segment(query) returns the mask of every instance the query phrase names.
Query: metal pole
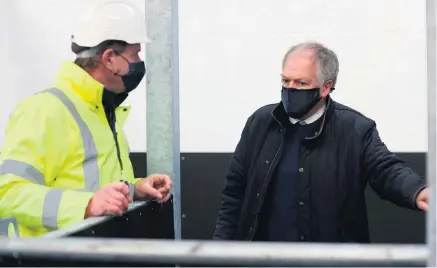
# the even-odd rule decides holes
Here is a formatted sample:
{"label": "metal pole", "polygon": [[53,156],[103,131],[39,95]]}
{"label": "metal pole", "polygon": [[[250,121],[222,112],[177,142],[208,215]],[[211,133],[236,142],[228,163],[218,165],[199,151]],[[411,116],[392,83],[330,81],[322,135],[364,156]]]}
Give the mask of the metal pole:
{"label": "metal pole", "polygon": [[146,48],[146,58],[148,70],[147,79],[148,79],[147,90],[147,170],[148,174],[159,173],[165,173],[171,175],[173,182],[173,197],[174,217],[175,239],[181,239],[181,209],[180,154],[179,105],[179,86],[178,17],[178,0],[146,0],[146,15],[148,36],[151,41]]}
{"label": "metal pole", "polygon": [[166,266],[181,265],[181,266],[212,267],[216,266],[237,267],[282,267],[323,266],[354,267],[358,266],[391,267],[421,267],[425,266],[428,253],[425,245],[381,245],[352,244],[276,243],[194,241],[182,240],[177,241],[130,239],[90,238],[73,238],[51,239],[44,238],[28,239],[0,239],[0,258],[9,257],[14,257],[24,261],[31,260],[33,265],[37,259],[48,261],[65,260],[80,266],[80,262],[95,261],[109,265],[114,262],[137,266],[146,266],[152,262],[155,266],[159,264]]}
{"label": "metal pole", "polygon": [[428,143],[427,166],[427,176],[429,191],[429,210],[427,214],[427,243],[429,251],[428,262],[428,267],[436,267],[436,179],[437,157],[436,130],[437,126],[436,121],[436,85],[436,77],[437,73],[436,64],[436,48],[437,44],[436,39],[436,0],[427,0],[426,3],[427,52],[427,74],[428,96]]}

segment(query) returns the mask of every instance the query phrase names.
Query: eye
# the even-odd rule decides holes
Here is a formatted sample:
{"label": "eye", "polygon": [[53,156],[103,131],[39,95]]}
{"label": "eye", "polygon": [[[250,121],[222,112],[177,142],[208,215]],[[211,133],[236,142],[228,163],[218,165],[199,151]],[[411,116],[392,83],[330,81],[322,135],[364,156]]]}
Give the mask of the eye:
{"label": "eye", "polygon": [[290,82],[290,80],[285,78],[282,78],[281,80],[283,84],[287,84],[287,86]]}
{"label": "eye", "polygon": [[299,81],[301,82],[298,82],[298,85],[304,87],[308,85],[307,83],[303,82]]}

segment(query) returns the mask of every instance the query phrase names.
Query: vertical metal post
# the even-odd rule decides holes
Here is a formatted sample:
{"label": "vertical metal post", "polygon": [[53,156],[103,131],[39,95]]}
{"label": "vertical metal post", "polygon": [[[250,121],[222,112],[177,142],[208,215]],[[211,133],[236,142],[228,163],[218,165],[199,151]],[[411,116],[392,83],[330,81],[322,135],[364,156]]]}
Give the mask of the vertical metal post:
{"label": "vertical metal post", "polygon": [[180,161],[180,140],[179,117],[179,74],[178,19],[178,0],[146,0],[146,15],[148,36],[151,41],[146,47],[147,75],[147,174],[160,173],[165,173],[171,175],[173,182],[173,197],[174,217],[175,239],[181,239],[181,204]]}
{"label": "vertical metal post", "polygon": [[437,155],[436,130],[437,126],[436,121],[436,104],[437,100],[436,87],[436,78],[437,74],[436,63],[437,58],[436,49],[437,44],[436,37],[436,0],[426,0],[426,12],[427,56],[427,74],[428,96],[428,142],[427,165],[427,177],[429,189],[429,210],[427,214],[427,241],[429,253],[428,260],[428,267],[436,267],[436,197]]}

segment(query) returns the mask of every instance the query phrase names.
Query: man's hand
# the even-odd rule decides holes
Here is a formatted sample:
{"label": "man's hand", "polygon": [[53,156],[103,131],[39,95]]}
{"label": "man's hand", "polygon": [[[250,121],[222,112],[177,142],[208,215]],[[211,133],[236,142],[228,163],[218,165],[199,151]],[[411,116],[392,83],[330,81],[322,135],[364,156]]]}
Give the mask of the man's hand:
{"label": "man's hand", "polygon": [[172,186],[172,182],[169,176],[160,174],[153,174],[148,177],[143,179],[139,181],[135,184],[135,196],[141,199],[155,199],[159,202],[163,203],[169,200],[170,196],[171,198],[170,191]]}
{"label": "man's hand", "polygon": [[113,214],[122,215],[127,209],[129,204],[132,200],[129,196],[129,191],[128,187],[125,183],[121,182],[116,183],[108,184],[97,192],[90,201],[86,210],[85,218],[97,216],[102,216],[109,213]]}
{"label": "man's hand", "polygon": [[424,188],[424,189],[420,191],[416,198],[416,204],[418,208],[424,211],[428,211],[428,188]]}

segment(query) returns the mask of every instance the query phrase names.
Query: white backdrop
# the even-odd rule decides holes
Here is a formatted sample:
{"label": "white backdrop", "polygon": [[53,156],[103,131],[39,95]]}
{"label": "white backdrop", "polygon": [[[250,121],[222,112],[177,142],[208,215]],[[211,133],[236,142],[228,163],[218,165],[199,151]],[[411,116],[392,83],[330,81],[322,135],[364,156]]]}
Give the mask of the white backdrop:
{"label": "white backdrop", "polygon": [[[352,107],[377,121],[381,136],[391,150],[399,152],[425,152],[427,147],[425,13],[425,1],[409,0],[375,0],[359,1],[337,0],[278,0],[272,1],[258,0],[182,0],[180,4],[180,98],[181,152],[231,152],[235,147],[246,119],[254,110],[263,105],[280,101],[280,72],[282,56],[290,46],[301,41],[314,40],[322,42],[337,52],[340,62],[339,80],[333,95],[334,99]],[[57,0],[16,0],[0,2],[1,57],[0,68],[4,89],[1,100],[0,133],[0,144],[3,140],[4,129],[13,108],[19,100],[50,84],[62,60],[72,58],[70,51],[70,37],[77,12],[88,0],[61,1]],[[125,130],[130,139],[132,151],[146,151],[145,110],[145,85],[144,81],[127,101],[133,108]],[[145,0],[132,0],[144,9]]]}

